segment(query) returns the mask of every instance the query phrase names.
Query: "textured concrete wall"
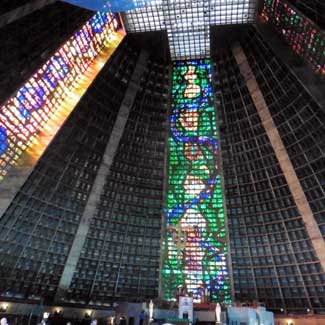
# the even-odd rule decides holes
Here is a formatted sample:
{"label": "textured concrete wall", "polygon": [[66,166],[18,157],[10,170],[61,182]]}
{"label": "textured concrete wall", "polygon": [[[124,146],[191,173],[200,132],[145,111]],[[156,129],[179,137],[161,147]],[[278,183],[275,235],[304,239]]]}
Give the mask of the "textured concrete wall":
{"label": "textured concrete wall", "polygon": [[55,2],[57,1],[55,0],[36,0],[38,1],[33,1],[15,9],[8,12],[0,16],[0,28],[12,22],[30,14],[35,11]]}

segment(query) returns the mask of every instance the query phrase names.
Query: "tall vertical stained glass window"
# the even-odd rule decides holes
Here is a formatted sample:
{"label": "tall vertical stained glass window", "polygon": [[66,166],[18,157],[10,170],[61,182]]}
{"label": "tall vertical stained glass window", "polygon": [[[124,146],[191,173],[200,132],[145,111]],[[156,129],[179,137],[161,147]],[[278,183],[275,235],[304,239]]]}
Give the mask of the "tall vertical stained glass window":
{"label": "tall vertical stained glass window", "polygon": [[227,246],[222,192],[220,180],[218,138],[218,133],[216,125],[216,116],[212,93],[210,60],[206,59],[179,61],[174,63],[172,86],[172,110],[170,114],[169,159],[168,191],[166,203],[166,219],[167,225],[164,243],[163,268],[164,295],[166,300],[175,300],[177,287],[181,286],[189,293],[193,294],[194,302],[201,303],[204,299],[204,295],[210,297],[212,301],[222,301],[226,302],[230,300],[230,290],[226,259],[227,253]]}

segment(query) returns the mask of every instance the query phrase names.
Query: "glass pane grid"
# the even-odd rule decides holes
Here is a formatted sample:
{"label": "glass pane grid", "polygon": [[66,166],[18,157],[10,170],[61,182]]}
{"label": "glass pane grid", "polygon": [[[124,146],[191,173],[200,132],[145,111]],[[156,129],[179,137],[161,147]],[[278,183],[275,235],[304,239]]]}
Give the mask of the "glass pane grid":
{"label": "glass pane grid", "polygon": [[144,32],[162,30],[166,30],[168,34],[171,56],[173,60],[178,60],[194,58],[203,58],[210,56],[210,25],[217,25],[240,24],[253,23],[256,11],[256,0],[218,1],[220,0],[214,0],[190,2],[185,0],[156,0],[152,5],[123,14],[123,21],[128,32]]}

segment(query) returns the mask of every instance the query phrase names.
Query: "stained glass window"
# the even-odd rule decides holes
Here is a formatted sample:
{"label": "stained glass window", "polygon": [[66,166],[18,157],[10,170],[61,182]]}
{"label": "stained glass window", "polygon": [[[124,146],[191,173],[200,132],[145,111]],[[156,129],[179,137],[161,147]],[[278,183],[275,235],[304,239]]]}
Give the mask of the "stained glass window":
{"label": "stained glass window", "polygon": [[293,6],[284,0],[265,0],[262,15],[265,19],[273,24],[275,28],[282,36],[292,48],[294,52],[303,58],[312,68],[316,72],[325,76],[325,34],[320,28],[302,14]]}
{"label": "stained glass window", "polygon": [[68,91],[75,88],[85,72],[104,47],[109,44],[114,37],[114,33],[119,27],[119,22],[117,16],[107,13],[102,13],[98,12],[60,48],[56,52],[18,91],[15,95],[6,102],[0,109],[1,113],[0,122],[0,182],[11,167],[17,164],[18,160],[21,155],[31,144],[35,137],[43,128],[67,95]]}
{"label": "stained glass window", "polygon": [[167,224],[163,255],[163,270],[164,294],[166,300],[175,300],[177,287],[182,286],[187,292],[192,294],[196,303],[204,302],[204,296],[208,296],[213,301],[221,301],[226,302],[230,300],[230,292],[226,258],[227,250],[223,200],[219,162],[218,134],[211,82],[211,71],[210,60],[206,59],[182,61],[174,62],[172,85],[172,110],[170,116],[169,158],[169,170],[168,189],[165,212]]}

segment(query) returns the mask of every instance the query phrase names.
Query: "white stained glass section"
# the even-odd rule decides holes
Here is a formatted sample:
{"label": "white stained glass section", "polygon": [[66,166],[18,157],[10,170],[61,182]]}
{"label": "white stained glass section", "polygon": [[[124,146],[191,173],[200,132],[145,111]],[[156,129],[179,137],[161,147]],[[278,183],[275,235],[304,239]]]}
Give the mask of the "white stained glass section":
{"label": "white stained glass section", "polygon": [[151,5],[137,10],[127,12],[122,15],[127,32],[143,32],[163,30],[167,31],[172,60],[177,60],[193,58],[201,58],[209,56],[210,42],[210,25],[217,25],[242,24],[254,22],[256,13],[256,4],[257,0],[153,0]]}

